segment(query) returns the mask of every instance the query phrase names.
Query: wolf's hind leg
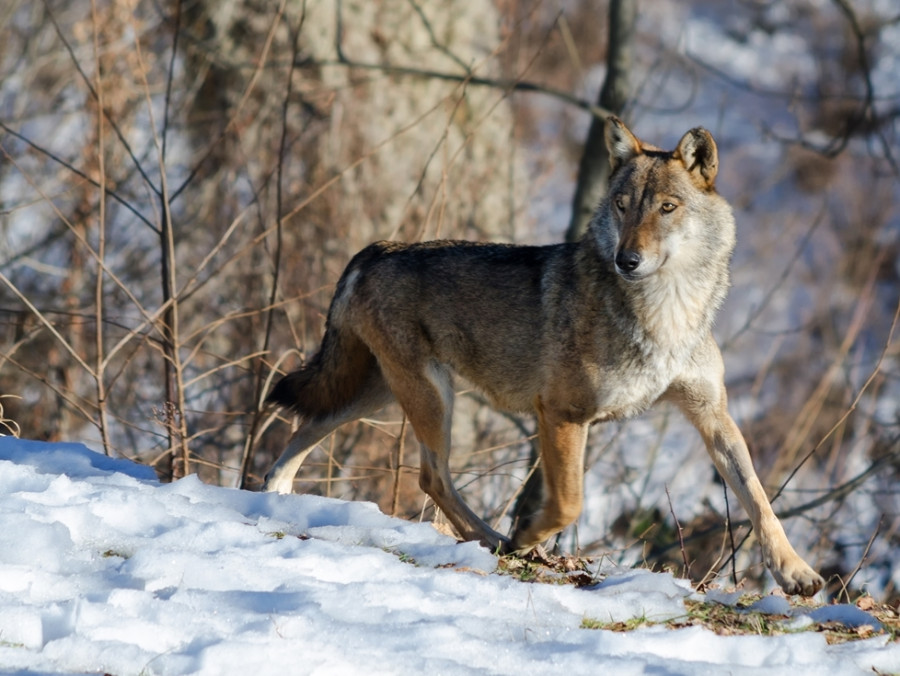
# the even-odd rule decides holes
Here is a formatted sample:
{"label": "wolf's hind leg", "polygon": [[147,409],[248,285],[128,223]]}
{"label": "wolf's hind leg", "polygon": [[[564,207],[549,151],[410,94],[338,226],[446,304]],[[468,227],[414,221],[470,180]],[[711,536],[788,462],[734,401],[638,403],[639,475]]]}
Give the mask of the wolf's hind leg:
{"label": "wolf's hind leg", "polygon": [[325,438],[342,423],[330,418],[325,420],[304,420],[291,437],[286,448],[267,474],[262,489],[266,492],[275,492],[285,494],[291,493],[293,489],[293,481],[302,464],[319,442]]}
{"label": "wolf's hind leg", "polygon": [[447,517],[464,540],[479,541],[492,550],[506,544],[506,539],[491,528],[465,504],[453,484],[449,466],[453,397],[453,392],[450,374],[444,367],[430,363],[420,369],[411,368],[409,364],[394,368],[382,364],[382,368],[394,394],[407,415],[419,441],[421,462],[419,482],[421,488]]}
{"label": "wolf's hind leg", "polygon": [[372,376],[353,402],[343,410],[330,415],[305,419],[291,437],[286,448],[267,474],[262,491],[287,494],[292,492],[294,479],[304,461],[320,442],[344,423],[351,422],[372,414],[387,404],[392,400],[392,395],[380,374]]}

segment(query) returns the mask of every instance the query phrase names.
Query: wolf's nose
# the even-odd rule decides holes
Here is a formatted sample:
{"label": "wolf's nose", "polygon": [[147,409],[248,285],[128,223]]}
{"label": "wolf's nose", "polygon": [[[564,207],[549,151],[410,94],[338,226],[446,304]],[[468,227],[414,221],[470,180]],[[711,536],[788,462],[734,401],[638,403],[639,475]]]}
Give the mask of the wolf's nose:
{"label": "wolf's nose", "polygon": [[616,266],[623,272],[632,272],[637,269],[641,262],[641,255],[637,252],[633,250],[620,250],[617,254],[615,260]]}

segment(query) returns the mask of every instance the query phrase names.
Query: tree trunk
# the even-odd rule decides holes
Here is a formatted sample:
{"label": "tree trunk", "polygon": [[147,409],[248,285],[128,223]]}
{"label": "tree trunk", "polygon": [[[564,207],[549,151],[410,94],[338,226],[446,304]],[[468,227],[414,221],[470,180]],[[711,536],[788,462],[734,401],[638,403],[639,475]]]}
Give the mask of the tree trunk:
{"label": "tree trunk", "polygon": [[[620,116],[626,105],[630,92],[630,75],[632,59],[637,0],[609,0],[608,70],[598,100],[599,106]],[[605,119],[594,117],[591,122],[579,169],[570,223],[566,235],[567,241],[573,242],[579,240],[585,231],[598,202],[605,194],[609,173],[609,160],[604,138]]]}

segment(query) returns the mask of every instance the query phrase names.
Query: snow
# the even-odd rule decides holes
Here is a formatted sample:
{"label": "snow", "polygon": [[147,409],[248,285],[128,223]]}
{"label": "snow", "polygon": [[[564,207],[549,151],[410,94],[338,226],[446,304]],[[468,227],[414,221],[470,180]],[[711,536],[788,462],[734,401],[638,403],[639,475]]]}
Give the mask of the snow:
{"label": "snow", "polygon": [[[605,569],[598,584],[581,590],[569,585],[528,584],[495,573],[496,557],[474,543],[459,544],[424,523],[412,523],[384,516],[374,505],[309,496],[261,494],[205,485],[194,476],[161,485],[150,469],[125,460],[108,458],[77,444],[50,444],[0,437],[0,673],[218,674],[469,673],[513,674],[536,668],[553,673],[680,674],[740,674],[863,674],[900,671],[900,646],[884,637],[831,646],[816,632],[769,636],[720,636],[699,627],[674,630],[660,624],[626,632],[582,629],[583,619],[614,623],[634,618],[664,620],[685,615],[685,598],[702,598],[685,581],[643,570]],[[801,628],[813,621],[838,620],[853,626],[878,622],[854,606],[824,606],[804,616],[778,596],[764,598],[755,611],[797,615],[788,620]],[[706,600],[733,604],[735,595],[712,591]]]}

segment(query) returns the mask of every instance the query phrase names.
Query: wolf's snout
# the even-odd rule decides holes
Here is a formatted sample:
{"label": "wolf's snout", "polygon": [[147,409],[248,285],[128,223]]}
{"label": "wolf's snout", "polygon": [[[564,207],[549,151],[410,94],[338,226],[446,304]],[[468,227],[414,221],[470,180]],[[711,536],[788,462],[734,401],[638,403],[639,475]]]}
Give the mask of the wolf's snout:
{"label": "wolf's snout", "polygon": [[642,259],[641,255],[636,251],[628,249],[619,250],[615,258],[616,267],[622,272],[627,273],[633,272],[640,266]]}

